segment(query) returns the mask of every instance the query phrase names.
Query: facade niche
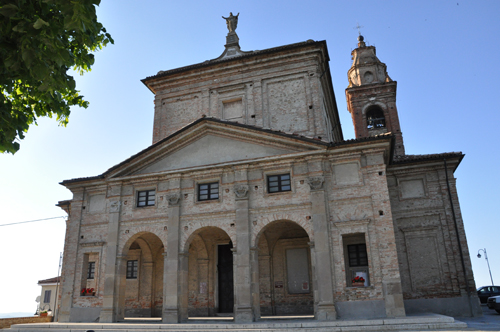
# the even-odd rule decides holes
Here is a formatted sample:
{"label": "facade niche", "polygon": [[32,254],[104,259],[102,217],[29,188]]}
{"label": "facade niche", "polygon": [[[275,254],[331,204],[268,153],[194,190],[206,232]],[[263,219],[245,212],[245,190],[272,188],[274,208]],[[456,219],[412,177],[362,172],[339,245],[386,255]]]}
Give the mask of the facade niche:
{"label": "facade niche", "polygon": [[353,282],[354,278],[361,277],[364,279],[364,286],[369,286],[370,284],[368,257],[366,247],[365,233],[359,233],[357,234],[348,234],[342,236],[346,277],[346,283],[347,287],[354,287]]}

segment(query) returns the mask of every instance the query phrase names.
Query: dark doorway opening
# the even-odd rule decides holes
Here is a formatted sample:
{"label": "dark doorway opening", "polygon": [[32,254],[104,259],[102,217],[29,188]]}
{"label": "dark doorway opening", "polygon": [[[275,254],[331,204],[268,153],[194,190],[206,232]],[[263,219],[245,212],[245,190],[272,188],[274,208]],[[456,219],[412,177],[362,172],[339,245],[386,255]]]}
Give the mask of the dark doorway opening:
{"label": "dark doorway opening", "polygon": [[233,313],[234,299],[233,274],[233,254],[231,249],[234,247],[231,243],[223,245],[218,245],[218,282],[219,304],[219,313]]}

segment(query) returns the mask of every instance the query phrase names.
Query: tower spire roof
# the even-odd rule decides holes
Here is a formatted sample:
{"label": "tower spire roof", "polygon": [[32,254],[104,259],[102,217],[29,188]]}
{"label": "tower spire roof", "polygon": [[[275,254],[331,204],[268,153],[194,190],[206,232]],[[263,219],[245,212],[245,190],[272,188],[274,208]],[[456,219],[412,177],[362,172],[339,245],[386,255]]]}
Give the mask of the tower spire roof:
{"label": "tower spire roof", "polygon": [[351,67],[348,72],[349,87],[359,86],[367,84],[389,82],[393,81],[388,74],[386,65],[379,60],[376,55],[376,48],[373,46],[366,46],[363,35],[359,34],[358,39],[358,47],[351,52],[353,62]]}

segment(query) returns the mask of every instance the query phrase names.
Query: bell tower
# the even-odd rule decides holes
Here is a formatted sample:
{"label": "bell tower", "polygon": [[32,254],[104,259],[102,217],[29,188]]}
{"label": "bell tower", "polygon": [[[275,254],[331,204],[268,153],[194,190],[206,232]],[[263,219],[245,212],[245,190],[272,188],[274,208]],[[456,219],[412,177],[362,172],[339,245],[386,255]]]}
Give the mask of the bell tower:
{"label": "bell tower", "polygon": [[358,40],[358,47],[351,52],[353,62],[351,67],[348,72],[348,77],[349,85],[346,91],[347,106],[352,118],[355,130],[356,138],[360,138],[374,136],[386,133],[392,133],[396,140],[394,153],[394,157],[401,156],[405,154],[402,134],[400,126],[396,104],[396,96],[397,82],[392,80],[388,75],[386,65],[379,60],[376,55],[376,48],[373,46],[366,46],[363,35],[359,35]]}

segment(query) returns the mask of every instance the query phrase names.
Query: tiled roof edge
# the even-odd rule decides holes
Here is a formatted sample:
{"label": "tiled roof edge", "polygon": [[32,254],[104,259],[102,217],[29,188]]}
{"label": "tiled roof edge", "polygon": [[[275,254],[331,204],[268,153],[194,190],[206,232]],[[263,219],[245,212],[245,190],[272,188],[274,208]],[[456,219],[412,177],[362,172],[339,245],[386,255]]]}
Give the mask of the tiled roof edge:
{"label": "tiled roof edge", "polygon": [[110,173],[116,169],[126,164],[132,160],[160,145],[203,121],[213,122],[223,124],[228,124],[233,126],[256,130],[263,132],[288,138],[296,139],[310,143],[318,144],[327,147],[337,147],[337,146],[353,144],[368,141],[374,141],[388,138],[392,139],[393,134],[384,134],[376,136],[347,140],[336,142],[326,142],[319,139],[296,134],[269,129],[265,129],[257,126],[250,125],[209,117],[203,117],[194,121],[172,134],[131,156],[125,160],[110,168],[99,176],[77,178],[63,181],[59,184],[64,185],[79,182],[89,181],[103,179]]}
{"label": "tiled roof edge", "polygon": [[326,55],[326,60],[329,61],[328,53],[326,47],[326,40],[318,41],[309,40],[307,41],[285,45],[277,47],[261,50],[251,51],[247,54],[245,54],[228,58],[220,59],[217,58],[200,63],[186,66],[163,71],[159,74],[147,77],[141,80],[147,86],[146,82],[154,79],[159,78],[173,74],[182,72],[194,69],[205,67],[220,63],[228,62],[240,59],[248,58],[259,55],[272,53],[290,49],[299,48],[306,45],[321,44],[325,45]]}

